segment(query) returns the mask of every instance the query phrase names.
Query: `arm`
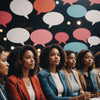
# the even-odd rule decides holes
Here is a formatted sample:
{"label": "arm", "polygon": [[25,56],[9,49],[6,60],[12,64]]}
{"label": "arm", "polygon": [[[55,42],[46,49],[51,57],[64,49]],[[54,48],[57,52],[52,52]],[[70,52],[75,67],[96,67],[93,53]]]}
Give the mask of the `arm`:
{"label": "arm", "polygon": [[90,72],[91,74],[91,79],[93,83],[94,87],[94,93],[99,92],[100,90],[98,87],[95,77],[94,73],[92,71]]}
{"label": "arm", "polygon": [[8,78],[6,83],[5,90],[6,90],[7,96],[9,100],[21,100],[21,99],[18,92],[17,87],[17,80],[16,80],[12,78]]}

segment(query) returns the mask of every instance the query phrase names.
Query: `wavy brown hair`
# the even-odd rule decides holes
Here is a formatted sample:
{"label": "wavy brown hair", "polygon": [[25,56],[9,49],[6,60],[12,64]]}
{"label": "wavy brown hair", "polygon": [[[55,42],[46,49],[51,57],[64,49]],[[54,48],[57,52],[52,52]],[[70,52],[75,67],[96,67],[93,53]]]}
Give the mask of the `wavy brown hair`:
{"label": "wavy brown hair", "polygon": [[[84,55],[88,52],[90,52],[93,56],[93,52],[91,50],[85,49],[83,50],[82,50],[78,53],[76,63],[76,68],[79,69],[83,69],[84,67],[84,59],[83,61]],[[95,68],[95,66],[94,61],[91,67],[89,67],[90,69],[88,70],[91,70]]]}
{"label": "wavy brown hair", "polygon": [[41,66],[44,70],[44,68],[49,68],[49,63],[47,59],[51,50],[54,48],[58,49],[60,53],[60,57],[61,57],[60,63],[57,67],[57,69],[59,69],[63,68],[66,64],[66,58],[67,60],[66,54],[64,50],[60,45],[56,44],[51,44],[53,45],[49,45],[45,47],[42,51],[40,55],[40,68]]}
{"label": "wavy brown hair", "polygon": [[32,68],[29,72],[29,75],[32,76],[37,73],[38,61],[38,57],[36,49],[32,46],[28,44],[29,45],[20,46],[22,47],[17,47],[9,54],[8,59],[9,64],[10,62],[10,67],[9,76],[12,75],[14,75],[18,77],[23,77],[22,66],[19,62],[20,61],[22,61],[23,57],[23,56],[27,50],[29,50],[33,52],[35,61],[35,66],[33,70]]}

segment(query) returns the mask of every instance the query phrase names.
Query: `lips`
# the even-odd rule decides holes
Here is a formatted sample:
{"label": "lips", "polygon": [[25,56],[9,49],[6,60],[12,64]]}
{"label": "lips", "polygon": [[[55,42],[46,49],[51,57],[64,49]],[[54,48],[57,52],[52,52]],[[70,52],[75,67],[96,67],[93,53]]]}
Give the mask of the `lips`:
{"label": "lips", "polygon": [[32,66],[33,66],[36,64],[34,63],[29,64]]}

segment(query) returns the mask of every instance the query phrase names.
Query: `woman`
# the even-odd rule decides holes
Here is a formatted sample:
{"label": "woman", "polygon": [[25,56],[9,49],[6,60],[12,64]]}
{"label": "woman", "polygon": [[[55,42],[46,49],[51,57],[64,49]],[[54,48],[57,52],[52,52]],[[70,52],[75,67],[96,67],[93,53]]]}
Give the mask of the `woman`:
{"label": "woman", "polygon": [[70,50],[66,50],[67,58],[67,60],[65,68],[64,68],[60,71],[64,72],[66,78],[69,86],[74,94],[79,95],[84,93],[84,92],[81,85],[77,71],[75,70],[74,69],[76,65],[76,56],[75,52]]}
{"label": "woman", "polygon": [[76,67],[78,70],[79,75],[81,83],[82,86],[84,91],[87,91],[91,93],[91,97],[96,97],[100,96],[100,92],[98,91],[100,91],[97,85],[94,74],[91,70],[94,68],[94,64],[93,55],[92,51],[88,50],[83,50],[79,52],[77,58],[77,62]]}
{"label": "woman", "polygon": [[[3,47],[1,45],[0,47],[0,77],[3,77],[8,75],[8,70],[9,68],[8,69],[9,63],[7,61],[7,57]],[[3,85],[0,84],[0,100],[7,100],[7,98],[5,90],[3,86]]]}
{"label": "woman", "polygon": [[44,93],[47,100],[86,100],[84,99],[89,100],[89,96],[87,94],[80,96],[78,96],[74,95],[69,87],[65,77],[64,73],[58,70],[65,66],[66,62],[66,54],[62,47],[60,45],[56,44],[51,44],[53,45],[50,45],[44,48],[42,52],[41,51],[40,60],[40,67],[41,67],[44,69],[42,70],[38,73],[38,75],[42,89]]}
{"label": "woman", "polygon": [[[7,77],[6,88],[6,92],[9,100],[46,100],[44,95],[41,89],[40,84],[38,78],[35,74],[35,72],[37,68],[38,62],[38,58],[37,53],[35,49],[35,48],[30,45],[26,45],[24,46],[19,49],[12,51],[8,58],[11,64],[12,63],[13,63],[10,69],[10,74],[8,78]],[[15,59],[17,59],[15,63],[11,55],[17,55],[18,53],[18,58]],[[11,62],[12,61],[14,62]]]}
{"label": "woman", "polygon": [[96,66],[94,70],[92,71],[94,72],[97,83],[97,84],[100,90],[100,52],[98,52],[94,55],[94,59],[95,65]]}

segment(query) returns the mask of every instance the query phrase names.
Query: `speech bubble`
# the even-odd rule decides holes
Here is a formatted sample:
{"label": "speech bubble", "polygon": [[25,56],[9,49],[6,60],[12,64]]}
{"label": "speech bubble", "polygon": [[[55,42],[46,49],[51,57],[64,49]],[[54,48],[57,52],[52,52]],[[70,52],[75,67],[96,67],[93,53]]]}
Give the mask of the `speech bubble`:
{"label": "speech bubble", "polygon": [[88,49],[87,45],[83,43],[79,42],[71,42],[69,43],[64,46],[64,50],[73,50],[75,52],[79,52],[84,49]]}
{"label": "speech bubble", "polygon": [[44,13],[52,11],[55,7],[56,5],[54,1],[55,0],[35,0],[35,2],[33,4],[34,8],[38,11],[37,15],[41,14],[39,13]]}
{"label": "speech bubble", "polygon": [[31,2],[27,0],[13,0],[10,4],[10,8],[13,13],[20,16],[24,16],[25,18],[29,19],[28,15],[33,11],[33,6]]}
{"label": "speech bubble", "polygon": [[100,44],[100,38],[96,36],[92,36],[88,38],[88,42],[89,42],[91,48],[93,45],[97,45]]}
{"label": "speech bubble", "polygon": [[79,0],[61,0],[65,3],[62,4],[65,5],[67,3],[71,4],[69,5],[74,5],[72,4],[78,1]]}
{"label": "speech bubble", "polygon": [[92,10],[88,11],[85,15],[86,20],[88,20],[90,22],[92,22],[92,26],[93,25],[98,22],[100,22],[100,11],[96,10]]}
{"label": "speech bubble", "polygon": [[9,23],[12,19],[12,15],[8,12],[4,11],[0,11],[0,25],[4,25],[2,26],[7,27],[6,24]]}
{"label": "speech bubble", "polygon": [[53,37],[51,32],[47,30],[43,29],[39,29],[34,31],[33,31],[30,36],[30,39],[34,42],[34,46],[39,45],[37,44],[41,44],[44,48],[45,46],[45,44],[51,41]]}
{"label": "speech bubble", "polygon": [[73,37],[79,40],[81,40],[85,42],[86,43],[87,43],[87,39],[91,36],[91,33],[88,29],[84,28],[79,28],[73,31]]}
{"label": "speech bubble", "polygon": [[80,18],[84,16],[86,14],[87,10],[84,6],[80,5],[76,5],[78,4],[70,6],[69,6],[67,10],[68,15],[75,18]]}
{"label": "speech bubble", "polygon": [[100,0],[88,0],[91,2],[90,5],[90,6],[94,4],[100,4]]}
{"label": "speech bubble", "polygon": [[53,26],[61,24],[64,20],[64,16],[61,14],[57,12],[50,12],[46,14],[43,16],[43,21],[50,26],[48,27],[51,28]]}
{"label": "speech bubble", "polygon": [[12,29],[7,32],[7,36],[8,40],[14,43],[22,43],[20,44],[24,45],[24,42],[28,40],[30,36],[30,34],[26,29],[20,28],[14,28]]}
{"label": "speech bubble", "polygon": [[58,32],[57,34],[56,32],[55,38],[58,42],[59,40],[59,44],[63,43],[66,44],[65,40],[66,42],[69,38],[69,35],[67,33],[63,32]]}

